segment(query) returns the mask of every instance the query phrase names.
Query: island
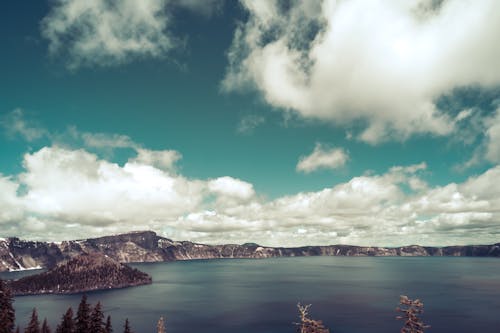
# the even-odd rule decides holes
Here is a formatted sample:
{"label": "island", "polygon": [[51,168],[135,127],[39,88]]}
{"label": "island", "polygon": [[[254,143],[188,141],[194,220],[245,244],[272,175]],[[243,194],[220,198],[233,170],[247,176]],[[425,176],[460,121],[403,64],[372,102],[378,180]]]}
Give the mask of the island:
{"label": "island", "polygon": [[62,263],[47,271],[42,273],[21,278],[17,280],[13,280],[8,283],[14,295],[59,294],[69,294],[100,290],[115,289],[143,285],[152,283],[152,278],[147,274],[129,266],[121,263],[101,253],[86,253],[77,256],[66,262]]}

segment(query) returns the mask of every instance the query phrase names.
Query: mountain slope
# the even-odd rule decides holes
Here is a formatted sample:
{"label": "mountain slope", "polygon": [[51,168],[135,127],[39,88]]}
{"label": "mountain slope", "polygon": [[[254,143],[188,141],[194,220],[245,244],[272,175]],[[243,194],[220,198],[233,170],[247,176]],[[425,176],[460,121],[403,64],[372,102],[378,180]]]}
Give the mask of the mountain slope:
{"label": "mountain slope", "polygon": [[29,269],[39,267],[50,268],[59,263],[84,253],[101,253],[120,262],[154,262],[199,259],[230,258],[257,258],[303,256],[439,256],[479,256],[500,257],[500,244],[439,247],[426,247],[414,245],[394,248],[380,247],[365,247],[345,245],[315,246],[309,246],[293,248],[271,247],[260,246],[255,243],[218,245],[199,244],[186,241],[178,242],[157,235],[150,231],[144,231],[84,240],[66,241],[60,243],[23,241],[17,238],[0,239],[0,271]]}

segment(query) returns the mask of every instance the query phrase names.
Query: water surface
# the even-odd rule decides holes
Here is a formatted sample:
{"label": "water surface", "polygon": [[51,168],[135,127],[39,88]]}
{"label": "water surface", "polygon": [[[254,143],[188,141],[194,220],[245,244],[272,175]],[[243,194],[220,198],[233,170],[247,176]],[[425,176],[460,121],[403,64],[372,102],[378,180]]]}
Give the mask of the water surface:
{"label": "water surface", "polygon": [[[417,257],[301,257],[295,258],[205,260],[167,263],[146,263],[132,265],[152,275],[154,281],[152,285],[116,290],[89,293],[89,301],[94,303],[100,300],[106,313],[112,316],[115,332],[121,332],[124,319],[128,317],[136,333],[153,333],[159,316],[165,316],[168,333],[202,332],[207,333],[275,333],[296,332],[292,322],[297,321],[296,303],[312,304],[311,313],[313,318],[320,319],[335,333],[399,332],[402,323],[395,320],[395,309],[401,294],[420,298],[425,304],[424,321],[432,325],[428,332],[450,333],[489,332],[500,333],[500,260],[493,258]],[[68,305],[77,308],[81,295],[45,295],[16,297],[15,304],[17,318],[25,325],[33,307],[37,306],[41,318],[47,317],[54,328]],[[13,273],[1,273],[0,278],[10,277]]]}

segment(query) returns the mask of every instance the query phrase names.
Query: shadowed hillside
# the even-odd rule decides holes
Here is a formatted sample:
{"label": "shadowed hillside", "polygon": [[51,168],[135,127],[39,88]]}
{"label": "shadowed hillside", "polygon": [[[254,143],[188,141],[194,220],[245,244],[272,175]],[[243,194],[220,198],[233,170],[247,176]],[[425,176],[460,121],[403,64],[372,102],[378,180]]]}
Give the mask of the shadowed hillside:
{"label": "shadowed hillside", "polygon": [[41,294],[56,293],[62,294],[75,293],[96,290],[121,288],[146,284],[150,284],[152,281],[151,277],[145,273],[118,262],[102,254],[97,253],[80,255],[46,272],[40,274],[29,276],[10,282],[10,287],[15,295]]}

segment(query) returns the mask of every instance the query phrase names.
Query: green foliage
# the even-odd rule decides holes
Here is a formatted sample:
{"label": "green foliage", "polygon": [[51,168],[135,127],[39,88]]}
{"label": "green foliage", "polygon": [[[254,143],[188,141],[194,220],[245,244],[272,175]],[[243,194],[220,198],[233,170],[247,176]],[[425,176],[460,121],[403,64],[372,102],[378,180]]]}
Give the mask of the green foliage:
{"label": "green foliage", "polygon": [[429,325],[425,325],[419,317],[423,312],[423,303],[419,299],[413,300],[408,298],[407,296],[401,295],[400,298],[400,306],[395,309],[402,314],[398,316],[395,319],[404,320],[404,325],[400,332],[403,333],[423,333],[425,329],[430,327]]}
{"label": "green foliage", "polygon": [[0,279],[0,324],[1,322],[0,329],[0,333],[10,333],[14,332],[15,324],[15,312],[13,306],[13,297],[10,288],[8,288],[5,282]]}

